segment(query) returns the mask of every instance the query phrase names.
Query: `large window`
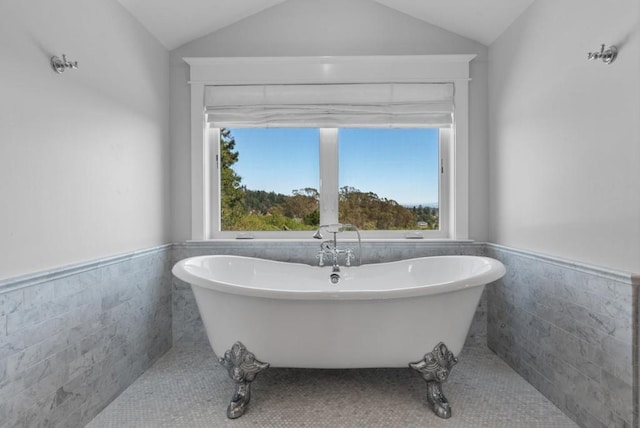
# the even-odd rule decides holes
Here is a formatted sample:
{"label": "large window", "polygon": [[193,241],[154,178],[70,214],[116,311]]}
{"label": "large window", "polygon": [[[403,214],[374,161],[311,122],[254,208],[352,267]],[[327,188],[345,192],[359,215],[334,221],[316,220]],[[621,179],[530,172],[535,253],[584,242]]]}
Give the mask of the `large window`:
{"label": "large window", "polygon": [[[446,150],[440,150],[448,130],[435,128],[222,128],[215,133],[218,139],[212,140],[219,160],[212,174],[220,189],[219,200],[219,236],[287,236],[290,232],[316,229],[319,225],[338,222],[354,224],[368,236],[405,237],[445,237],[443,225],[446,221],[446,204],[440,202],[446,198],[444,159]],[[442,207],[445,220],[441,222]]]}
{"label": "large window", "polygon": [[354,223],[364,231],[363,237],[468,239],[469,63],[476,55],[418,55],[408,56],[235,58],[183,58],[190,65],[191,139],[191,237],[196,240],[215,238],[309,238],[309,229],[317,225],[344,222]]}

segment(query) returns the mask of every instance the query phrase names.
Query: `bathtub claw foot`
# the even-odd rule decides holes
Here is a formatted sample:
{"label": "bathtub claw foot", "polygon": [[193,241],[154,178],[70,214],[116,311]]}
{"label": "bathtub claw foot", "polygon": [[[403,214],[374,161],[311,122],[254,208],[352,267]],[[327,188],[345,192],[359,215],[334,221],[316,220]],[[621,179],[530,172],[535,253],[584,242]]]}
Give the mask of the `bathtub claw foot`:
{"label": "bathtub claw foot", "polygon": [[440,342],[432,352],[426,354],[423,359],[415,363],[410,363],[409,366],[420,374],[427,384],[427,402],[437,416],[444,419],[451,418],[451,408],[447,400],[442,391],[442,385],[448,378],[451,368],[458,362],[453,354],[444,343]]}
{"label": "bathtub claw foot", "polygon": [[227,410],[227,418],[234,419],[243,415],[250,401],[250,387],[257,374],[269,367],[269,363],[263,363],[256,359],[253,353],[249,352],[241,342],[236,342],[231,349],[226,351],[224,357],[218,360],[228,371],[230,377],[236,384],[236,388]]}
{"label": "bathtub claw foot", "polygon": [[244,414],[249,403],[250,399],[250,383],[246,382],[242,382],[240,383],[236,383],[236,389],[234,393],[227,409],[227,417],[230,419],[234,419],[238,418]]}

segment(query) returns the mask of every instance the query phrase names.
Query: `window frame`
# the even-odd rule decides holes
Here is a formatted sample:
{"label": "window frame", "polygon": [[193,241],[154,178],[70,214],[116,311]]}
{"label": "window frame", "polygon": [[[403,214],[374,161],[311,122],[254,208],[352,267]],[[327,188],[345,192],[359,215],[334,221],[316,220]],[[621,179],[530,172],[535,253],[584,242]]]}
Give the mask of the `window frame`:
{"label": "window frame", "polygon": [[[440,127],[440,147],[441,167],[445,172],[440,179],[440,231],[415,231],[364,231],[363,239],[406,239],[417,238],[447,240],[468,240],[468,104],[469,63],[476,55],[419,55],[414,56],[332,57],[309,57],[233,58],[182,58],[190,65],[191,119],[191,140],[192,240],[225,239],[309,239],[309,231],[265,232],[220,231],[220,186],[216,166],[219,160],[219,130],[208,126],[204,109],[204,93],[206,85],[273,84],[366,83],[454,83],[454,123],[449,131]],[[329,208],[334,202],[325,199],[333,196],[320,185],[321,210]],[[333,168],[330,162],[324,162],[324,168]],[[329,218],[321,212],[321,222]],[[336,162],[335,189],[338,178]],[[321,151],[321,177],[323,167]]]}

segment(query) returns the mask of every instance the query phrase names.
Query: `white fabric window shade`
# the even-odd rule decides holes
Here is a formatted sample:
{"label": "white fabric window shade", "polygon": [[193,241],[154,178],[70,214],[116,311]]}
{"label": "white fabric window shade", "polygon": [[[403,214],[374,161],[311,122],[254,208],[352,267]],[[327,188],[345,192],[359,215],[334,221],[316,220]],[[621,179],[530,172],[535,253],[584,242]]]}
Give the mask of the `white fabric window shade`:
{"label": "white fabric window shade", "polygon": [[452,124],[454,107],[454,87],[452,83],[434,83],[430,84],[348,84],[207,86],[205,92],[205,105],[208,121],[215,127],[325,127],[329,128],[360,127],[444,127]]}

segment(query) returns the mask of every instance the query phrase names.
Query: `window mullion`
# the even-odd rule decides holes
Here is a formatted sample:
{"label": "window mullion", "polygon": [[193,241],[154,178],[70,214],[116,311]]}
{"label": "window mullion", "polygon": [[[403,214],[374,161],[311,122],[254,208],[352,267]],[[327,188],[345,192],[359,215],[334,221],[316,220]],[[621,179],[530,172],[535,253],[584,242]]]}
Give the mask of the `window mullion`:
{"label": "window mullion", "polygon": [[207,164],[205,182],[209,184],[206,195],[209,200],[208,203],[209,210],[205,227],[206,236],[210,238],[216,233],[221,232],[221,200],[220,141],[220,128],[207,126],[206,131],[206,137],[207,141],[205,153],[205,157]]}
{"label": "window mullion", "polygon": [[440,233],[446,238],[452,238],[450,226],[454,219],[452,216],[452,204],[451,195],[455,194],[454,189],[454,177],[455,165],[452,160],[453,159],[452,152],[452,130],[449,128],[440,128],[439,133],[439,152],[441,167],[439,185],[439,225]]}
{"label": "window mullion", "polygon": [[320,137],[319,145],[320,169],[320,187],[319,191],[320,197],[320,224],[331,224],[338,223],[338,203],[339,199],[338,164],[338,128],[321,128],[319,133]]}

